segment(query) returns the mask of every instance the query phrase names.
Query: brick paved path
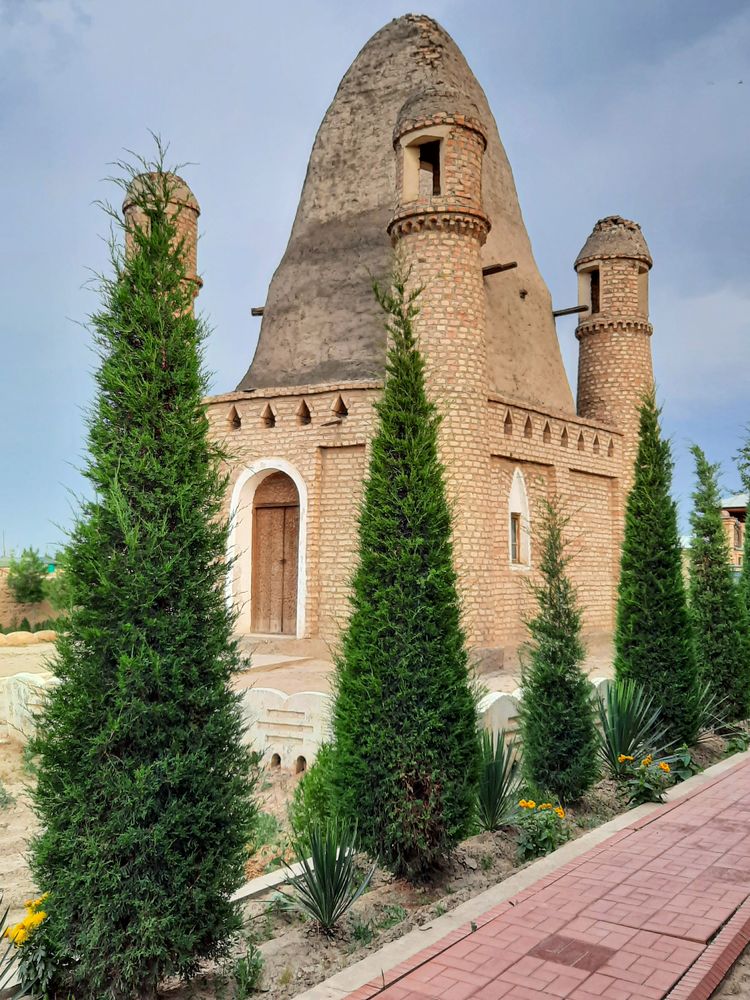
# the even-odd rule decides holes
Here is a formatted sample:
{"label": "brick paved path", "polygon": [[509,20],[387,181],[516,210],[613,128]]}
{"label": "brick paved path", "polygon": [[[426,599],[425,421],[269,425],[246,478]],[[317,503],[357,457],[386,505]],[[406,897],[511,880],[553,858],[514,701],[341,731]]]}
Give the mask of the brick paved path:
{"label": "brick paved path", "polygon": [[750,765],[746,761],[682,799],[649,815],[524,891],[353,994],[349,1000],[425,1000],[548,1000],[555,997],[579,1000],[707,1000],[750,935]]}

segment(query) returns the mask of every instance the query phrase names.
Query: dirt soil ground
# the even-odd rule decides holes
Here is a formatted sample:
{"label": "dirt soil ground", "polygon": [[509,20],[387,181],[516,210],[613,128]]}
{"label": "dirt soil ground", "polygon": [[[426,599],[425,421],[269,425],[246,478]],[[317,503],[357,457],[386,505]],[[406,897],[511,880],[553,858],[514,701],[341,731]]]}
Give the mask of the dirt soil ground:
{"label": "dirt soil ground", "polygon": [[11,907],[11,919],[18,919],[22,914],[24,901],[34,894],[34,886],[25,860],[26,842],[35,825],[35,821],[28,797],[28,783],[31,777],[25,769],[21,747],[15,743],[0,744],[0,890],[4,890],[3,904]]}

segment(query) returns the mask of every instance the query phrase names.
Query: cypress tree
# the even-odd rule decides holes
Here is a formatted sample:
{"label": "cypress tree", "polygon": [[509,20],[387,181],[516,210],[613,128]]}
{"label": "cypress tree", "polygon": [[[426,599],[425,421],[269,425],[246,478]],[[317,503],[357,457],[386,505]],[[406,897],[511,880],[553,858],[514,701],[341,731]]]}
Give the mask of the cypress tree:
{"label": "cypress tree", "polygon": [[49,893],[40,933],[56,964],[54,986],[60,994],[119,1000],[156,997],[157,984],[167,975],[193,975],[200,961],[224,955],[241,920],[230,895],[240,885],[254,811],[252,758],[244,743],[240,701],[229,685],[239,658],[232,639],[233,617],[223,597],[227,525],[222,514],[226,480],[220,469],[224,453],[209,440],[207,419],[201,401],[208,387],[200,356],[207,326],[195,318],[171,193],[176,176],[164,169],[162,149],[141,177],[128,166],[120,185],[129,191],[145,221],[127,226],[132,242],[127,252],[112,243],[113,276],[101,278],[101,309],[91,318],[98,358],[95,399],[90,412],[86,472],[94,498],[83,503],[67,549],[65,570],[73,605],[58,642],[54,671],[59,681],[47,701],[33,746],[40,763],[34,803],[42,827],[31,848],[31,866],[40,890]]}
{"label": "cypress tree", "polygon": [[732,576],[729,547],[720,512],[721,499],[718,482],[718,465],[709,463],[701,449],[696,445],[691,449],[696,465],[696,484],[690,521],[692,532],[690,555],[690,584],[689,593],[698,668],[702,680],[710,685],[727,720],[746,719],[750,700],[750,662],[748,657],[747,614],[741,596]]}
{"label": "cypress tree", "polygon": [[437,864],[470,829],[478,774],[479,758],[475,702],[470,684],[453,559],[451,518],[438,451],[439,414],[425,391],[425,364],[415,338],[418,291],[407,291],[408,275],[396,270],[390,291],[374,290],[386,314],[389,345],[385,385],[381,400],[376,405],[378,423],[372,446],[359,521],[359,549],[351,596],[352,612],[337,661],[332,778],[339,811],[358,825],[362,847],[399,874],[415,875]]}
{"label": "cypress tree", "polygon": [[597,742],[590,683],[582,668],[585,652],[581,637],[581,613],[575,589],[566,572],[570,560],[564,535],[568,520],[555,504],[544,501],[540,518],[540,583],[530,585],[539,608],[536,616],[526,623],[531,639],[525,649],[520,716],[523,774],[529,785],[566,802],[576,800],[589,789],[598,776],[596,752]]}
{"label": "cypress tree", "polygon": [[682,567],[682,553],[678,528],[677,509],[670,492],[673,466],[669,442],[661,436],[655,392],[645,395],[640,411],[640,432],[633,487],[627,500],[618,597],[615,643],[615,672],[617,677],[632,678],[656,700],[671,739],[690,744],[696,738],[699,719],[697,666]]}

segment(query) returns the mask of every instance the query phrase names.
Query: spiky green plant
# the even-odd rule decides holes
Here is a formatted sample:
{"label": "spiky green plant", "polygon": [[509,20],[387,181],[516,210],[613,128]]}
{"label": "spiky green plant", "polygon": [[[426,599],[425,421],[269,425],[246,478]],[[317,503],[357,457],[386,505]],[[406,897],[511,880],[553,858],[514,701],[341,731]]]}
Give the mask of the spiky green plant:
{"label": "spiky green plant", "polygon": [[748,613],[740,591],[732,577],[729,547],[720,512],[721,499],[718,481],[719,466],[709,463],[703,451],[696,444],[691,450],[695,460],[696,482],[690,519],[691,530],[689,599],[699,674],[716,698],[721,700],[726,719],[732,721],[746,719],[750,707],[750,638],[748,626]]}
{"label": "spiky green plant", "polygon": [[358,825],[363,848],[398,874],[416,875],[439,863],[470,830],[474,815],[479,760],[475,701],[470,682],[453,559],[451,518],[438,451],[439,416],[425,389],[425,362],[418,348],[414,327],[418,312],[418,290],[407,291],[407,274],[396,271],[389,291],[375,290],[388,322],[389,344],[384,392],[376,406],[377,420],[360,516],[358,561],[352,584],[352,612],[337,660],[336,695],[333,716],[333,783],[339,813]]}
{"label": "spiky green plant", "polygon": [[520,789],[520,773],[517,763],[517,749],[514,739],[506,743],[506,735],[504,730],[496,734],[483,730],[480,741],[481,757],[479,781],[477,796],[477,820],[481,829],[487,831],[496,831],[506,823],[516,812]]}
{"label": "spiky green plant", "polygon": [[633,486],[627,500],[618,597],[615,639],[615,673],[617,677],[634,679],[651,697],[660,708],[670,742],[692,744],[697,734],[696,696],[698,672],[682,567],[682,557],[676,505],[671,495],[672,461],[669,442],[662,438],[655,395],[653,391],[644,397],[640,410],[640,431]]}
{"label": "spiky green plant", "polygon": [[222,450],[210,440],[203,399],[208,387],[200,358],[207,327],[192,314],[192,293],[172,201],[174,174],[166,170],[160,150],[157,162],[126,167],[121,182],[142,213],[143,224],[132,224],[129,252],[113,243],[112,276],[101,279],[102,306],[92,320],[99,363],[95,376],[97,392],[90,413],[86,475],[92,487],[92,498],[84,502],[65,555],[71,601],[53,669],[60,682],[51,690],[32,745],[38,764],[35,805],[41,828],[31,847],[31,865],[38,887],[49,894],[43,935],[57,962],[57,994],[112,1000],[154,1000],[159,982],[170,975],[192,976],[203,960],[225,956],[242,921],[232,894],[244,880],[244,865],[254,812],[251,754],[244,745],[241,703],[230,682],[240,660],[232,637],[234,618],[225,601],[227,523],[223,516],[226,485]]}
{"label": "spiky green plant", "polygon": [[0,890],[0,991],[8,988],[15,978],[17,966],[16,961],[16,948],[8,933],[9,927],[8,919],[10,909],[8,905],[3,907],[4,890]]}
{"label": "spiky green plant", "polygon": [[293,890],[290,897],[292,904],[313,920],[325,934],[330,935],[343,916],[365,891],[375,871],[375,864],[363,877],[356,863],[358,841],[356,828],[341,820],[334,818],[311,827],[304,838],[292,836],[292,845],[300,870],[296,875],[291,867],[284,862],[288,872],[287,883]]}
{"label": "spiky green plant", "polygon": [[661,711],[653,697],[649,695],[632,679],[615,679],[607,685],[604,693],[599,692],[597,696],[597,707],[599,722],[599,734],[598,754],[604,770],[609,777],[615,780],[622,780],[629,771],[627,758],[637,762],[650,753],[657,755],[664,748],[667,737],[666,728],[660,721]]}
{"label": "spiky green plant", "polygon": [[564,535],[568,520],[556,503],[544,501],[538,519],[540,541],[539,582],[532,585],[538,613],[526,623],[531,638],[524,651],[522,682],[523,695],[519,714],[523,777],[530,786],[541,789],[566,803],[577,799],[589,789],[598,776],[597,743],[590,683],[582,668],[585,652],[581,637],[581,613],[575,589],[567,573],[570,557]]}

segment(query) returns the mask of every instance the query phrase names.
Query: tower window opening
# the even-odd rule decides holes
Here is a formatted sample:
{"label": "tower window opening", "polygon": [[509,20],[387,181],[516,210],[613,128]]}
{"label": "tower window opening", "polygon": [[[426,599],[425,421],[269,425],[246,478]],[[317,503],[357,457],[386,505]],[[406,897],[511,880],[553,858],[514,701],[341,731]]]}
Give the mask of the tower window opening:
{"label": "tower window opening", "polygon": [[419,198],[430,197],[441,194],[440,157],[440,140],[432,140],[419,145]]}
{"label": "tower window opening", "polygon": [[598,268],[593,268],[590,273],[590,288],[591,310],[592,314],[600,312],[600,272]]}
{"label": "tower window opening", "polygon": [[512,512],[510,515],[510,538],[511,560],[512,564],[521,564],[521,517],[520,513]]}

